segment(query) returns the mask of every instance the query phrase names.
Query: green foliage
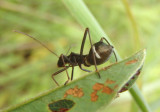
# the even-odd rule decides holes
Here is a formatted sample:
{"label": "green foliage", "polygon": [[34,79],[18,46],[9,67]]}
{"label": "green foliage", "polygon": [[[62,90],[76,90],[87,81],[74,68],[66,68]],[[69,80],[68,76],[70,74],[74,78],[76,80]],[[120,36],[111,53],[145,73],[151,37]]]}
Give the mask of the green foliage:
{"label": "green foliage", "polygon": [[[5,111],[16,112],[27,112],[32,111],[37,112],[42,111],[46,112],[49,108],[50,109],[55,111],[60,110],[60,105],[62,109],[66,108],[70,110],[70,112],[84,112],[84,108],[86,112],[95,112],[104,110],[107,106],[116,96],[124,84],[143,66],[145,55],[145,50],[143,50],[129,58],[122,61],[118,63],[116,63],[110,66],[107,66],[99,70],[101,77],[99,80],[96,72],[94,72],[85,76],[84,76],[77,80],[73,81],[65,86],[62,85],[62,86],[54,90],[51,90],[45,93],[41,94],[41,96],[40,96],[22,104],[10,109]],[[65,101],[68,100],[70,101]]]}
{"label": "green foliage", "polygon": [[[40,93],[52,88],[57,88],[51,78],[51,74],[58,70],[57,65],[56,67],[57,58],[31,39],[19,34],[12,32],[12,30],[19,30],[31,35],[43,42],[51,49],[58,54],[66,53],[70,45],[74,45],[71,50],[71,51],[79,53],[80,45],[83,35],[84,29],[89,26],[82,27],[71,15],[63,3],[58,0],[48,0],[44,2],[43,0],[29,0],[25,1],[17,0],[0,0],[0,109],[17,104],[33,97]],[[142,93],[151,106],[152,110],[156,112],[159,112],[159,100],[160,71],[159,44],[160,40],[159,36],[160,24],[159,17],[160,19],[160,5],[158,0],[149,0],[141,1],[137,0],[131,1],[128,0],[130,9],[137,25],[140,39],[140,48],[147,48],[147,54],[146,59],[138,84],[143,89]],[[125,7],[121,1],[114,0],[110,1],[102,0],[101,2],[97,0],[84,0],[84,2],[107,34],[114,45],[114,46],[123,59],[124,58],[138,51],[134,47],[138,45],[134,41],[133,29]],[[121,110],[125,112],[131,112],[131,99],[128,93],[124,92],[107,110],[107,112],[112,112]],[[101,33],[95,34],[94,27],[91,31],[93,42],[99,41],[100,37],[103,36],[108,37]],[[66,79],[65,72],[56,76],[56,80],[62,84],[63,84]],[[75,71],[76,73],[74,77],[76,79],[86,73],[76,68]],[[85,45],[85,53],[88,53],[90,46],[89,41]],[[101,68],[109,64],[105,63],[97,68]],[[91,67],[90,69],[95,69]]]}

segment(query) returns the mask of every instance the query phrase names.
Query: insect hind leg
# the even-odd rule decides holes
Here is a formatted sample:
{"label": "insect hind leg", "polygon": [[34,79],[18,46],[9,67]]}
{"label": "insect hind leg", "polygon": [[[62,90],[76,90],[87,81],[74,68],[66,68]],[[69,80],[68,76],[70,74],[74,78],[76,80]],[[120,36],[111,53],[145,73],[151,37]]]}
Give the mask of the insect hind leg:
{"label": "insect hind leg", "polygon": [[[89,39],[91,46],[92,51],[95,51],[93,49],[93,45],[91,40],[89,28],[86,28],[83,38],[81,46],[80,54],[81,60],[82,58],[83,52],[85,41],[88,33],[89,36]],[[93,53],[93,59],[96,71],[98,74],[99,79],[100,77],[100,73],[98,72],[96,60],[95,55],[95,53]],[[80,66],[82,65],[78,66],[82,69],[80,70],[87,71],[89,71],[84,69]]]}
{"label": "insect hind leg", "polygon": [[[101,41],[105,40],[108,44],[109,45],[111,46],[107,39],[103,37],[102,36]],[[115,58],[116,62],[118,62],[118,60],[114,49],[113,51]]]}

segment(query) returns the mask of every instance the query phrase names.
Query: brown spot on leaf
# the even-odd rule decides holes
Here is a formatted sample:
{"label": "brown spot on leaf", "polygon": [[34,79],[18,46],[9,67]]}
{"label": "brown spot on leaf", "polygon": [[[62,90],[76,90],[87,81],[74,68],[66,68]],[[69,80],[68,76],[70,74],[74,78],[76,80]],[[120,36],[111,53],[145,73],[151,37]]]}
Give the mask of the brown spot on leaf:
{"label": "brown spot on leaf", "polygon": [[71,110],[71,108],[76,104],[71,100],[63,99],[61,100],[60,100],[53,102],[49,104],[48,105],[50,111],[53,112],[66,112],[70,110]]}
{"label": "brown spot on leaf", "polygon": [[131,89],[131,87],[134,83],[138,77],[142,68],[142,65],[137,71],[130,79],[121,89],[119,92],[120,93],[125,91],[129,89],[130,87]]}
{"label": "brown spot on leaf", "polygon": [[103,68],[103,70],[105,70],[109,69],[112,65],[111,63],[109,66]]}
{"label": "brown spot on leaf", "polygon": [[139,69],[135,74],[136,76],[140,76],[139,75],[141,71],[141,69]]}
{"label": "brown spot on leaf", "polygon": [[96,83],[93,87],[93,90],[97,91],[103,88],[104,86],[104,85],[100,83]]}
{"label": "brown spot on leaf", "polygon": [[70,109],[62,108],[58,111],[54,111],[57,112],[66,112]]}
{"label": "brown spot on leaf", "polygon": [[115,89],[119,86],[117,85],[115,85],[114,88]]}
{"label": "brown spot on leaf", "polygon": [[102,91],[102,93],[111,94],[113,91],[110,87],[106,86],[105,86]]}
{"label": "brown spot on leaf", "polygon": [[120,93],[125,91],[129,89],[125,87],[124,87],[118,92]]}
{"label": "brown spot on leaf", "polygon": [[93,102],[97,101],[98,98],[97,91],[95,91],[91,93],[91,101]]}
{"label": "brown spot on leaf", "polygon": [[69,95],[71,95],[75,97],[79,97],[79,98],[83,96],[84,94],[83,90],[81,89],[83,88],[78,88],[78,86],[73,87],[75,88],[71,88],[66,91],[64,95],[64,99],[65,98]]}
{"label": "brown spot on leaf", "polygon": [[[101,91],[101,93],[105,93],[105,94],[112,94],[114,90],[113,90],[108,86],[109,84],[112,84],[115,83],[115,81],[111,80],[108,79],[106,81],[105,84],[102,84],[102,83],[96,83],[96,84],[94,84],[92,89],[93,89],[93,91],[90,96],[91,96],[91,101],[94,102],[98,100],[98,95],[97,94],[98,91]],[[116,88],[116,86],[114,88]],[[107,85],[106,84],[107,84]],[[102,90],[102,91],[101,90]]]}
{"label": "brown spot on leaf", "polygon": [[133,59],[135,60],[131,60],[125,63],[126,65],[131,64],[132,64],[138,61],[137,59]]}
{"label": "brown spot on leaf", "polygon": [[115,81],[107,79],[106,82],[106,84],[111,84],[115,83]]}

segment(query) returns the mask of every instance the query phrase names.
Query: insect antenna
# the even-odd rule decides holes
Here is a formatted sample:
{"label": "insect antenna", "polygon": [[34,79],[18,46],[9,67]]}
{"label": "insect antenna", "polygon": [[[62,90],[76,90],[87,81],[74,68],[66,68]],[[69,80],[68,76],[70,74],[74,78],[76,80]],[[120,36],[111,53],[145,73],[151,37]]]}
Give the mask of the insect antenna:
{"label": "insect antenna", "polygon": [[67,56],[68,54],[71,49],[72,48],[77,45],[74,44],[71,44],[68,49],[66,53]]}
{"label": "insect antenna", "polygon": [[72,47],[71,45],[66,53],[67,56],[69,52]]}
{"label": "insect antenna", "polygon": [[25,33],[19,31],[13,30],[13,31],[21,34],[26,35],[26,36],[31,38],[40,44],[44,47],[49,51],[59,58],[59,56],[54,52],[50,49],[43,43],[37,39]]}

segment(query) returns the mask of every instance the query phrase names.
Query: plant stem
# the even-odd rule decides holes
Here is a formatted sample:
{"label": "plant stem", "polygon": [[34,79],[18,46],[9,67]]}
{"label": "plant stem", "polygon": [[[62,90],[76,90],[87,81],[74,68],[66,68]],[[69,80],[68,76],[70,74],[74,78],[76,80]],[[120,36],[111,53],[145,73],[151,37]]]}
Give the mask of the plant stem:
{"label": "plant stem", "polygon": [[150,108],[142,95],[137,85],[135,83],[129,91],[132,96],[139,107],[143,112],[151,112]]}

